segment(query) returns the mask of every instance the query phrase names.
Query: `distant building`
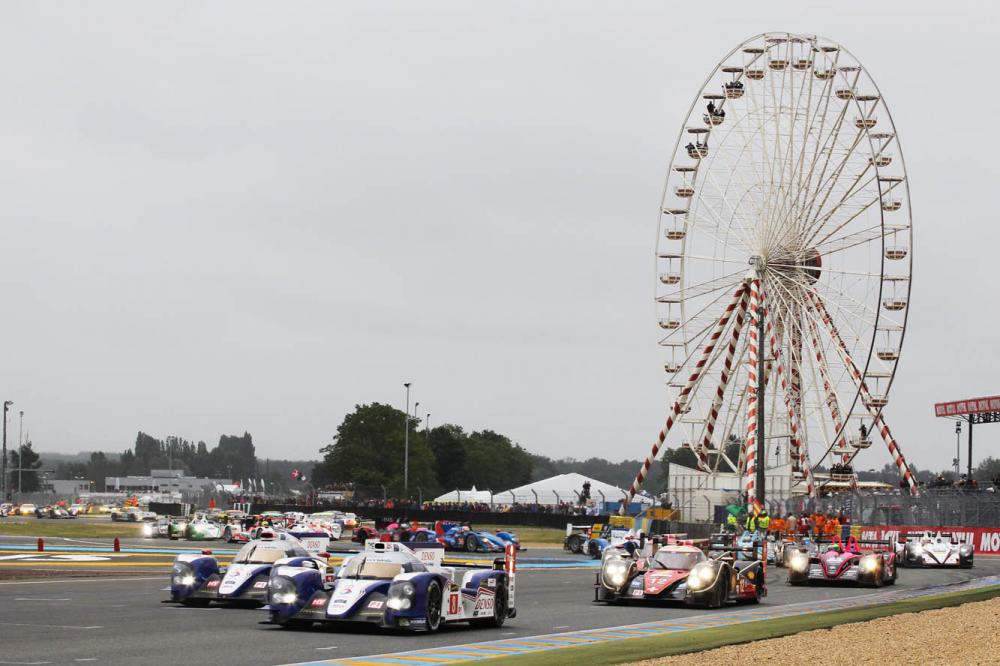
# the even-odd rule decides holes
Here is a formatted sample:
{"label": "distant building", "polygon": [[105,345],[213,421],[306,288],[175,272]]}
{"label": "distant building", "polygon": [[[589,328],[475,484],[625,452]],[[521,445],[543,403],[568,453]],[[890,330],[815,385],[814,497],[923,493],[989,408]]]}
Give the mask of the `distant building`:
{"label": "distant building", "polygon": [[42,479],[40,488],[41,492],[52,493],[61,496],[76,496],[90,492],[94,484],[92,481],[83,479]]}
{"label": "distant building", "polygon": [[217,485],[231,483],[231,479],[219,479],[185,476],[183,470],[159,470],[153,469],[149,476],[105,477],[105,491],[150,492],[179,493],[204,491],[209,492],[215,489]]}

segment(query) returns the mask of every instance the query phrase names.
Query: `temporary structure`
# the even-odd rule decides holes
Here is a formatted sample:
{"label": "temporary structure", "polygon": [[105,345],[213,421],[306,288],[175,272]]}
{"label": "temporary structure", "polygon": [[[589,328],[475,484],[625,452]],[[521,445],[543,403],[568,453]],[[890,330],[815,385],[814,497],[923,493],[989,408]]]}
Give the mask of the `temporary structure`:
{"label": "temporary structure", "polygon": [[[509,503],[555,505],[562,503],[578,504],[584,489],[584,484],[589,482],[590,499],[597,503],[617,503],[627,496],[623,489],[577,473],[565,473],[494,494],[494,503]],[[644,504],[653,504],[653,499],[643,496],[638,496],[632,501]]]}
{"label": "temporary structure", "polygon": [[442,503],[445,502],[478,502],[491,503],[491,493],[488,491],[483,491],[477,490],[474,485],[470,490],[464,490],[456,489],[440,496],[434,499],[434,502]]}

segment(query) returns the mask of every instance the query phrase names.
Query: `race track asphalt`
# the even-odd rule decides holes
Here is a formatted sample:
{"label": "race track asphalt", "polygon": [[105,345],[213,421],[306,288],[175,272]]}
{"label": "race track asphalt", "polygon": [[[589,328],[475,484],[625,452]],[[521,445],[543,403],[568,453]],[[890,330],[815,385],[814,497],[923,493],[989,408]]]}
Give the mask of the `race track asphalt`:
{"label": "race track asphalt", "polygon": [[[196,609],[164,604],[167,574],[126,578],[77,578],[64,581],[53,579],[3,581],[0,585],[0,664],[149,664],[274,665],[364,655],[557,632],[678,618],[707,612],[678,606],[647,607],[598,605],[591,602],[594,569],[529,569],[518,573],[517,617],[499,630],[453,625],[434,635],[395,634],[364,628],[334,627],[292,631],[261,624],[267,613],[257,610],[220,608]],[[873,591],[848,587],[791,587],[784,583],[784,570],[770,568],[768,606],[831,598],[860,597]],[[971,570],[901,570],[898,588],[919,588],[1000,573],[1000,558],[981,558]],[[752,607],[734,607],[735,613]]]}

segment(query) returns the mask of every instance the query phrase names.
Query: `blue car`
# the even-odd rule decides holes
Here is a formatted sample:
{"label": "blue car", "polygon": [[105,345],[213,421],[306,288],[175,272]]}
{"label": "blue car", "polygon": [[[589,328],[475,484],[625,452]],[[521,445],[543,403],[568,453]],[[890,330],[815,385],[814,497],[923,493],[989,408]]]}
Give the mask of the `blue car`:
{"label": "blue car", "polygon": [[433,632],[446,623],[465,622],[478,626],[500,628],[508,618],[516,615],[514,593],[516,551],[510,549],[505,556],[484,567],[469,567],[460,575],[455,569],[442,567],[443,547],[437,543],[411,547],[401,542],[367,541],[362,552],[347,559],[332,582],[326,582],[316,570],[292,561],[279,563],[271,573],[268,588],[268,611],[271,622],[283,627],[306,626],[316,623],[363,623],[385,628]]}
{"label": "blue car", "polygon": [[192,606],[206,606],[213,602],[259,606],[267,604],[268,584],[272,569],[279,562],[313,570],[322,578],[333,578],[325,559],[310,553],[299,540],[288,534],[265,533],[258,539],[252,540],[243,546],[228,566],[220,566],[217,559],[210,552],[178,554],[173,564],[170,582],[170,601]]}

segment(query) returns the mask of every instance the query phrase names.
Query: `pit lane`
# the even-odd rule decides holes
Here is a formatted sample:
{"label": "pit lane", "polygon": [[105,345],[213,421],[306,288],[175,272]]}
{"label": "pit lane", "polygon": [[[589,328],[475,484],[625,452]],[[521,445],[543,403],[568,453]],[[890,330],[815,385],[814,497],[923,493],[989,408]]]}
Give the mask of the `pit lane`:
{"label": "pit lane", "polygon": [[[431,636],[387,633],[368,628],[335,627],[292,632],[260,623],[267,616],[263,611],[225,608],[191,609],[162,603],[167,577],[163,568],[156,575],[131,578],[88,578],[0,582],[0,629],[5,637],[0,663],[69,664],[92,660],[104,664],[187,662],[213,664],[265,665],[317,661],[500,639],[690,617],[707,611],[680,607],[601,606],[591,603],[594,569],[528,569],[518,572],[517,616],[500,630],[476,629],[454,624]],[[800,603],[818,599],[852,598],[883,591],[845,587],[792,587],[784,584],[784,570],[769,569],[770,593],[763,607]],[[897,589],[911,589],[957,582],[1000,573],[1000,558],[980,558],[972,570],[901,570]],[[535,555],[574,560],[555,548]],[[752,612],[757,606],[730,606],[727,613]]]}

